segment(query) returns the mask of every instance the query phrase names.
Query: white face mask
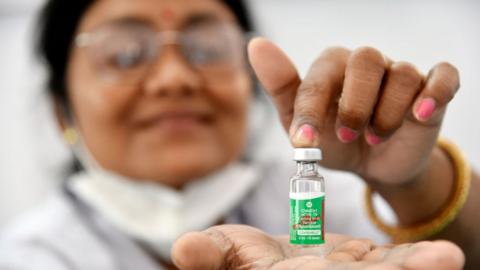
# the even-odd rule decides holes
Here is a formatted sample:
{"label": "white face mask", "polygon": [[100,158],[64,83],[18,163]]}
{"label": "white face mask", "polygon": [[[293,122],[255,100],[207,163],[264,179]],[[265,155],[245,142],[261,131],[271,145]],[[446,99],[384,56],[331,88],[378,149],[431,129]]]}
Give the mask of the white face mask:
{"label": "white face mask", "polygon": [[166,186],[149,181],[140,181],[127,178],[101,168],[84,147],[80,143],[75,146],[75,154],[87,171],[76,175],[71,183],[72,191],[121,231],[134,238],[146,244],[163,258],[169,260],[172,244],[179,236],[187,232],[202,230],[213,225],[235,208],[257,182],[258,178],[257,170],[253,167],[238,163],[230,165],[208,177],[196,180],[187,185],[181,192]]}

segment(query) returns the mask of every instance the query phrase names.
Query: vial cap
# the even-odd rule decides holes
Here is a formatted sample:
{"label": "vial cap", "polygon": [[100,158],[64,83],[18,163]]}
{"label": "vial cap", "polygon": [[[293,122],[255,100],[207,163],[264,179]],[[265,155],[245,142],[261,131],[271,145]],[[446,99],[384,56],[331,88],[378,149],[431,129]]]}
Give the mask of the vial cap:
{"label": "vial cap", "polygon": [[295,148],[294,151],[294,160],[297,161],[318,161],[322,160],[322,153],[320,149],[318,148]]}

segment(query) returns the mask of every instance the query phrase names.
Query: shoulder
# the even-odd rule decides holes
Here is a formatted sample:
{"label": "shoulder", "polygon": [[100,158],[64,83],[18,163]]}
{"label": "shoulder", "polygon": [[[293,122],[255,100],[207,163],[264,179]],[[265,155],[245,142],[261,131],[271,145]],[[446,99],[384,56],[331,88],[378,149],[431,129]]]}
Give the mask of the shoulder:
{"label": "shoulder", "polygon": [[56,254],[56,252],[41,244],[36,245],[33,241],[28,244],[14,243],[2,243],[0,246],[0,269],[9,270],[49,269],[52,270],[62,270],[72,269],[76,268],[69,263],[61,254]]}
{"label": "shoulder", "polygon": [[60,231],[75,219],[77,219],[71,206],[60,192],[57,191],[52,194],[43,202],[17,218],[8,224],[5,229],[1,232],[0,236],[3,240],[14,241],[21,241],[38,237],[47,238],[53,234],[56,234]]}
{"label": "shoulder", "polygon": [[[28,269],[32,268],[53,269],[66,269],[77,268],[81,262],[91,261],[98,265],[109,265],[108,253],[103,244],[88,227],[71,202],[62,192],[56,192],[42,204],[10,223],[0,234],[0,269]],[[38,266],[27,267],[32,264],[36,264]],[[29,259],[35,259],[35,263]],[[85,254],[85,250],[90,251]]]}

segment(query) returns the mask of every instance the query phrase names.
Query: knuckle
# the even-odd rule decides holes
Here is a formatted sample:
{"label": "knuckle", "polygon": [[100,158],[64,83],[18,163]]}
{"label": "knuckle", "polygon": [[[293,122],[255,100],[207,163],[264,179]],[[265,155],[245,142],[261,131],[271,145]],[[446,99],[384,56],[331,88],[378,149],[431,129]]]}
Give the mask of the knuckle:
{"label": "knuckle", "polygon": [[447,78],[444,79],[448,79],[449,84],[447,85],[455,91],[460,87],[460,78],[458,69],[455,66],[448,62],[441,62],[436,65],[436,69],[440,70],[443,76]]}
{"label": "knuckle", "polygon": [[350,54],[352,52],[348,49],[340,46],[333,46],[325,49],[321,54],[319,58],[333,58],[342,57]]}
{"label": "knuckle", "polygon": [[320,66],[323,70],[323,72],[331,73],[342,72],[342,74],[351,52],[347,49],[342,47],[329,47],[322,52],[315,60],[312,65],[311,69],[314,69]]}
{"label": "knuckle", "polygon": [[364,65],[367,64],[371,65],[380,69],[385,69],[386,65],[386,61],[382,53],[376,49],[372,47],[365,46],[363,47],[357,48],[356,50],[352,52],[351,57],[351,61],[357,63],[361,62],[360,63]]}
{"label": "knuckle", "polygon": [[413,87],[420,87],[420,85],[423,79],[423,77],[421,74],[413,64],[406,62],[395,62],[390,68],[390,70],[391,74],[398,77],[399,82],[402,86]]}
{"label": "knuckle", "polygon": [[326,80],[313,80],[311,81],[303,83],[299,89],[300,96],[304,99],[310,99],[315,97],[322,93],[328,92],[328,89],[330,89],[330,83]]}

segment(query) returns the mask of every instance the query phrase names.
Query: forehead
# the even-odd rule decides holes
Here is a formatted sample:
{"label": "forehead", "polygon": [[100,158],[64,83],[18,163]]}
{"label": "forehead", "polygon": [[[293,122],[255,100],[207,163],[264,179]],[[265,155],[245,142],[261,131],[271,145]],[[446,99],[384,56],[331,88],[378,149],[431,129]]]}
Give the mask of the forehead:
{"label": "forehead", "polygon": [[82,18],[79,27],[79,32],[88,31],[100,25],[110,22],[127,19],[137,19],[142,21],[146,21],[155,26],[160,30],[168,30],[181,28],[183,24],[187,23],[193,18],[204,17],[221,21],[235,21],[234,15],[221,0],[97,0],[89,9]]}

